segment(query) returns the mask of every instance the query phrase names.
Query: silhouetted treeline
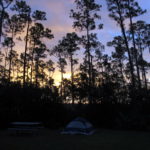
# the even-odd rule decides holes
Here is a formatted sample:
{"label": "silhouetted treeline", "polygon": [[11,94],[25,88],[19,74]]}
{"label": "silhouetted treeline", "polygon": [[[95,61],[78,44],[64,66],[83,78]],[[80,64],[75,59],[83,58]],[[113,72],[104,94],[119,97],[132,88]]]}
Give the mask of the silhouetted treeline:
{"label": "silhouetted treeline", "polygon": [[[84,114],[87,118],[91,119],[97,126],[106,126],[111,125],[111,127],[117,126],[121,128],[127,128],[137,119],[141,119],[145,116],[143,120],[139,120],[146,126],[149,113],[148,108],[150,104],[150,91],[149,74],[150,64],[144,55],[150,55],[150,24],[135,18],[146,13],[135,0],[106,0],[107,5],[110,18],[114,20],[120,29],[120,34],[114,37],[113,41],[108,41],[107,46],[112,47],[112,53],[108,55],[107,47],[102,44],[97,36],[96,32],[103,29],[103,22],[100,23],[102,6],[94,0],[75,0],[74,7],[70,12],[70,18],[73,19],[73,27],[76,32],[68,33],[62,37],[54,47],[50,48],[47,43],[55,37],[50,29],[44,26],[44,22],[47,20],[45,12],[38,10],[32,11],[32,8],[24,0],[1,0],[0,3],[0,89],[0,117],[4,120],[4,124],[13,120],[40,120],[44,122],[49,126],[53,121],[60,126],[75,115],[70,116],[65,119],[65,115],[70,112],[63,105],[72,104],[71,112],[76,115],[80,115]],[[60,85],[56,87],[53,74],[57,70],[59,70],[61,77]],[[68,64],[72,76],[68,79],[64,78],[64,73],[67,72],[66,68]],[[84,110],[82,105],[81,111],[73,109],[80,109],[74,105],[91,104]],[[98,115],[97,120],[91,118]],[[52,60],[55,56],[55,61]]]}

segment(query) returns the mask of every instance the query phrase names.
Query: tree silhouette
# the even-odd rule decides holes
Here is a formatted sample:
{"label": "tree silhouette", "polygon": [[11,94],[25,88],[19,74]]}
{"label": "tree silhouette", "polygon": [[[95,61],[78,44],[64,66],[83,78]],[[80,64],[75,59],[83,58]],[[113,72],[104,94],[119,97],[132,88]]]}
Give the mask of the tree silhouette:
{"label": "tree silhouette", "polygon": [[63,83],[64,78],[63,75],[65,72],[65,68],[67,64],[65,57],[66,57],[66,53],[65,46],[63,42],[63,40],[60,40],[58,44],[58,45],[55,46],[52,50],[51,54],[57,57],[58,61],[57,62],[58,65],[56,66],[58,67],[60,72],[61,72],[61,80],[60,89],[61,101],[63,101],[63,96],[64,92],[63,94],[64,91],[63,88],[64,90],[63,86],[64,88]]}
{"label": "tree silhouette", "polygon": [[[88,79],[89,77],[88,84],[88,99],[90,103],[92,102],[91,98],[92,98],[90,93],[91,91],[91,86],[92,78],[91,71],[92,73],[91,62],[91,50],[93,46],[93,43],[95,46],[95,41],[92,39],[94,39],[93,35],[96,36],[93,34],[89,32],[93,30],[97,27],[96,26],[95,21],[100,19],[100,15],[97,13],[100,11],[101,5],[98,4],[94,1],[96,0],[75,0],[76,5],[76,9],[75,10],[71,10],[71,18],[75,19],[74,20],[73,27],[78,30],[80,31],[84,31],[87,33],[81,38],[83,39],[82,44],[86,50],[87,57],[88,61]],[[99,27],[100,30],[102,28],[102,24],[100,24]]]}
{"label": "tree silhouette", "polygon": [[134,69],[133,62],[131,54],[131,51],[129,47],[129,43],[127,38],[125,26],[125,22],[126,16],[124,8],[124,3],[126,2],[119,0],[107,0],[108,9],[110,13],[109,16],[115,20],[119,25],[121,29],[122,35],[124,39],[124,42],[126,46],[126,50],[128,54],[129,63],[131,78],[132,87],[134,88],[135,86],[135,80]]}
{"label": "tree silhouette", "polygon": [[142,78],[145,84],[145,88],[147,89],[147,85],[146,70],[147,63],[144,59],[144,53],[143,55],[144,50],[147,45],[145,41],[146,41],[147,37],[146,39],[146,35],[148,31],[146,30],[146,26],[147,26],[145,22],[143,21],[138,21],[135,23],[133,23],[134,33],[136,38],[135,39],[135,43],[137,47],[139,55],[138,59],[138,63],[141,69],[142,73]]}
{"label": "tree silhouette", "polygon": [[35,59],[35,64],[36,68],[35,66],[36,76],[36,83],[37,85],[38,73],[38,66],[40,65],[38,65],[40,57],[41,58],[45,58],[46,56],[46,54],[44,53],[48,52],[48,48],[46,46],[43,42],[40,41],[44,38],[50,39],[49,40],[53,38],[53,36],[50,29],[46,28],[44,28],[44,26],[40,23],[35,23],[35,25],[30,28],[30,42],[32,43],[33,47],[31,49],[31,62],[32,60],[31,65],[31,83],[32,81],[33,66],[33,62]]}
{"label": "tree silhouette", "polygon": [[25,1],[16,1],[16,3],[13,7],[12,10],[18,12],[18,14],[22,20],[24,24],[25,27],[27,27],[26,31],[25,42],[24,58],[24,62],[23,73],[23,85],[25,85],[26,71],[26,62],[27,64],[26,59],[27,55],[28,41],[29,30],[31,22],[31,16],[30,18],[31,10],[30,6],[27,5]]}
{"label": "tree silhouette", "polygon": [[10,35],[11,39],[11,45],[9,60],[10,60],[9,63],[9,82],[10,80],[11,75],[12,63],[12,58],[11,53],[12,55],[13,48],[15,45],[15,41],[14,43],[15,37],[16,35],[21,33],[24,27],[22,20],[20,20],[20,16],[19,16],[15,14],[16,15],[11,16],[11,18],[9,18],[7,22],[5,27],[7,28],[5,29],[8,34]]}
{"label": "tree silhouette", "polygon": [[12,46],[12,39],[10,37],[6,37],[4,40],[4,41],[2,44],[4,49],[5,47],[4,58],[5,56],[4,61],[4,72],[3,77],[7,79],[8,79],[8,75],[6,74],[7,70],[6,66],[7,68],[7,65],[8,57],[10,49]]}
{"label": "tree silhouette", "polygon": [[0,41],[1,43],[2,29],[4,20],[7,15],[6,9],[8,8],[13,1],[14,0],[0,0],[0,8],[1,6],[0,15]]}
{"label": "tree silhouette", "polygon": [[77,50],[79,50],[79,45],[78,47],[79,39],[79,38],[76,33],[72,32],[74,33],[69,33],[63,38],[62,42],[64,46],[64,48],[66,52],[67,58],[69,59],[71,70],[71,88],[72,100],[72,104],[74,104],[74,67],[76,63],[77,65],[77,59],[74,59],[74,55]]}
{"label": "tree silhouette", "polygon": [[126,0],[126,3],[124,5],[126,12],[126,17],[129,18],[130,22],[130,30],[132,37],[133,48],[135,56],[135,61],[137,73],[138,81],[139,89],[141,88],[140,73],[138,62],[138,54],[135,41],[135,37],[134,33],[135,33],[133,25],[133,18],[136,17],[137,17],[145,13],[146,11],[147,10],[142,10],[141,8],[135,0]]}

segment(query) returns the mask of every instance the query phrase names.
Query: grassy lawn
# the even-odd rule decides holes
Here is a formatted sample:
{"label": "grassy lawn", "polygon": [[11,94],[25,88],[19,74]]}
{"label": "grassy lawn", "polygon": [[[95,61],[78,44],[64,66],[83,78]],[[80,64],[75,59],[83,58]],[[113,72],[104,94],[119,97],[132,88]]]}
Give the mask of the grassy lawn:
{"label": "grassy lawn", "polygon": [[0,150],[150,150],[150,132],[147,133],[145,132],[121,131],[105,130],[97,130],[95,134],[90,136],[76,135],[61,135],[59,131],[55,131],[49,130],[44,129],[40,135],[36,136],[10,136],[7,131],[1,131],[0,129]]}

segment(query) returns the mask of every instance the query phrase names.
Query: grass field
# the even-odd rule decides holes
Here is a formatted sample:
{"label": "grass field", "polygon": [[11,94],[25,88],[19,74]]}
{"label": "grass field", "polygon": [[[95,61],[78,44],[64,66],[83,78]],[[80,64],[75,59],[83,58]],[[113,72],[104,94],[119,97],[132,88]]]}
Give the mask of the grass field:
{"label": "grass field", "polygon": [[150,132],[146,133],[146,132],[123,131],[103,130],[102,129],[97,131],[94,135],[89,136],[77,135],[62,135],[61,136],[60,131],[54,131],[46,129],[44,129],[39,136],[10,136],[7,131],[1,131],[0,129],[0,150],[150,150]]}

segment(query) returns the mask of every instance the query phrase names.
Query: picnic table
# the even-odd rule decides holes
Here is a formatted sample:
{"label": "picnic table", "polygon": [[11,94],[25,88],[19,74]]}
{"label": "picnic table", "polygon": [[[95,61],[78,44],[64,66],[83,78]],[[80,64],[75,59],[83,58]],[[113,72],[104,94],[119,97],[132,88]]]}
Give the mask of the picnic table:
{"label": "picnic table", "polygon": [[42,127],[41,125],[43,124],[40,122],[12,122],[10,125],[11,127],[7,129],[10,131],[10,134],[15,135],[25,135],[27,134],[30,135],[28,134],[33,135],[37,135],[39,133],[39,129],[43,128]]}

